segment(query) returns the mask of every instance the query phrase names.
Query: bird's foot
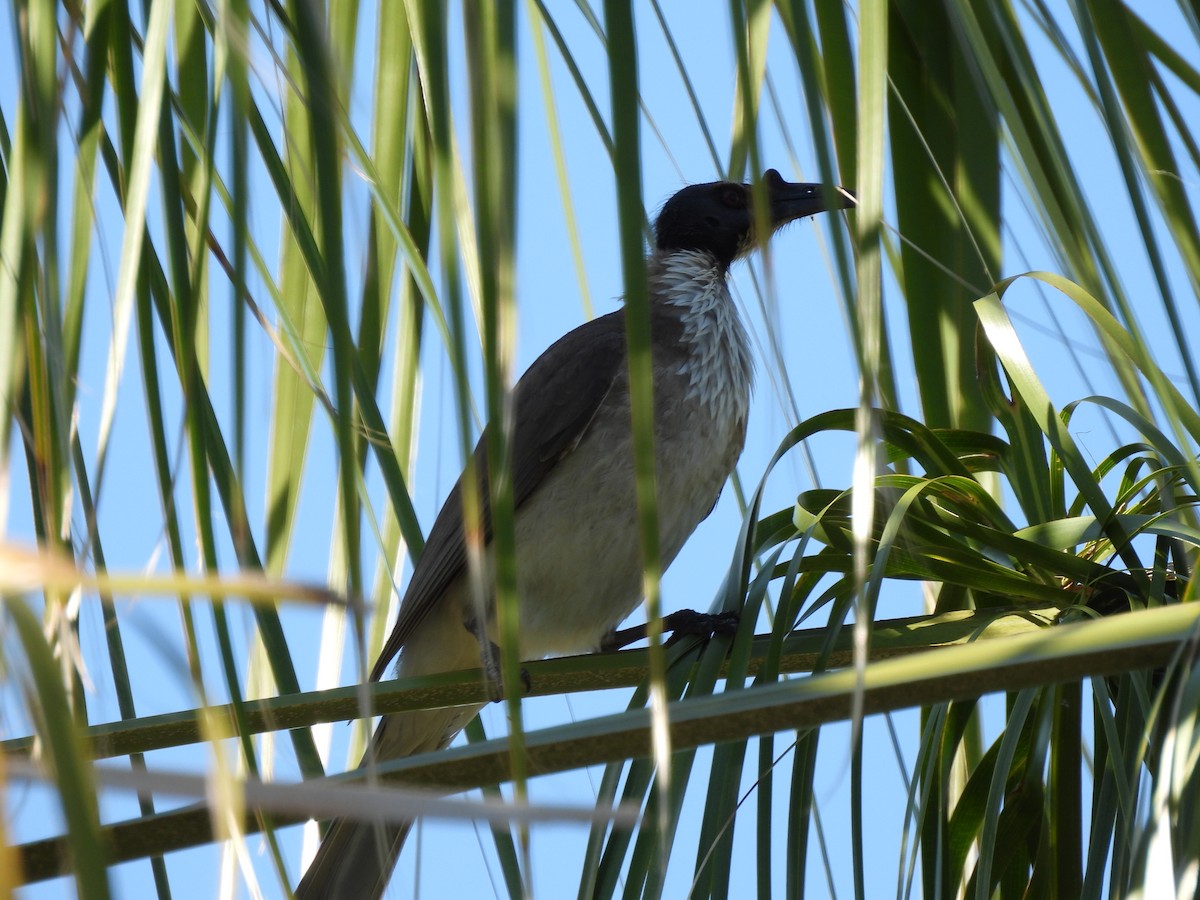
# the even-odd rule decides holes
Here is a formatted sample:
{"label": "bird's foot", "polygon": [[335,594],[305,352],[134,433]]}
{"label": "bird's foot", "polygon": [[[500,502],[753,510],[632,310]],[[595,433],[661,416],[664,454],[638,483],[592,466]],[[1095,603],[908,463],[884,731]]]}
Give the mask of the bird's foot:
{"label": "bird's foot", "polygon": [[[705,613],[685,609],[674,612],[661,619],[661,632],[672,632],[665,645],[670,646],[684,637],[696,636],[707,640],[716,635],[730,636],[735,633],[740,620],[737,612]],[[609,633],[602,641],[600,649],[604,652],[618,650],[647,637],[649,626],[645,624]]]}
{"label": "bird's foot", "polygon": [[732,611],[717,613],[702,613],[692,610],[684,609],[670,614],[663,619],[663,631],[671,631],[671,636],[666,643],[668,647],[683,638],[690,636],[700,637],[706,641],[717,635],[730,636],[735,634],[740,620],[739,613]]}
{"label": "bird's foot", "polygon": [[[497,703],[503,701],[507,696],[503,686],[503,678],[498,674],[494,677],[488,676],[487,681],[487,690],[490,701]],[[522,695],[529,695],[532,690],[531,678],[527,669],[523,668],[520,671],[520,679],[522,690]]]}
{"label": "bird's foot", "polygon": [[[487,642],[486,649],[483,656],[483,666],[489,699],[493,702],[499,702],[506,697],[500,665],[500,649],[495,643]],[[520,678],[523,694],[528,695],[531,691],[531,679],[527,670],[522,667],[520,671]]]}

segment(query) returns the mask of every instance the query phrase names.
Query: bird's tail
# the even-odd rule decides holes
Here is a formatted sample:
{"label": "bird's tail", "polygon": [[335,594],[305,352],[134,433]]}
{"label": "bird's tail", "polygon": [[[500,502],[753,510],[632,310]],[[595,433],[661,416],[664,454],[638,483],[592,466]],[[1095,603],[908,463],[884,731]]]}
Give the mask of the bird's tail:
{"label": "bird's tail", "polygon": [[378,823],[340,818],[333,821],[316,854],[295,892],[299,900],[352,900],[381,897],[389,879],[393,867],[412,823]]}
{"label": "bird's tail", "polygon": [[[295,892],[297,900],[367,900],[381,897],[411,825],[412,821],[386,822],[340,818],[333,821],[316,854]],[[393,714],[381,719],[361,768],[369,757],[382,762],[444,748],[477,713],[480,706],[471,706]]]}

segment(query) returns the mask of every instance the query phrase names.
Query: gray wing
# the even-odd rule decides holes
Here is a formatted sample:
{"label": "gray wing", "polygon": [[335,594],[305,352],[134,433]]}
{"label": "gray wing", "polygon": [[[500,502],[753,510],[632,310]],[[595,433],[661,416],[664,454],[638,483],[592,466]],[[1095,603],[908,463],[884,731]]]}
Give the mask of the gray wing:
{"label": "gray wing", "polygon": [[[575,449],[624,366],[626,343],[623,310],[589,321],[558,340],[534,362],[514,387],[513,466],[515,506],[518,510],[558,462]],[[466,568],[466,556],[460,476],[439,512],[402,601],[397,621],[372,671],[370,680],[377,680],[454,579]],[[481,515],[485,543],[492,537],[490,502],[486,484],[486,430],[474,450],[474,465],[480,479]]]}

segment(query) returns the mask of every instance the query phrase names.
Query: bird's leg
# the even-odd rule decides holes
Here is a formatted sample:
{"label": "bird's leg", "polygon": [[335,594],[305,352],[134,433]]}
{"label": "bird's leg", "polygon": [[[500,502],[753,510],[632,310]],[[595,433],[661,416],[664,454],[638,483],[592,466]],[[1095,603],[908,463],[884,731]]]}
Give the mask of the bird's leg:
{"label": "bird's leg", "polygon": [[[732,635],[736,630],[740,616],[735,612],[726,612],[711,614],[684,609],[670,614],[660,620],[662,632],[671,631],[671,636],[667,642],[667,647],[686,636],[699,636],[707,639],[716,635]],[[618,650],[647,637],[649,623],[620,630],[613,630],[601,640],[600,651],[605,652]]]}
{"label": "bird's leg", "polygon": [[[479,643],[481,656],[481,664],[487,684],[488,694],[493,703],[504,699],[505,694],[500,663],[501,648],[486,635],[486,630],[478,626],[474,619],[464,624]],[[527,695],[531,690],[531,681],[527,669],[521,668],[520,675],[523,691]]]}

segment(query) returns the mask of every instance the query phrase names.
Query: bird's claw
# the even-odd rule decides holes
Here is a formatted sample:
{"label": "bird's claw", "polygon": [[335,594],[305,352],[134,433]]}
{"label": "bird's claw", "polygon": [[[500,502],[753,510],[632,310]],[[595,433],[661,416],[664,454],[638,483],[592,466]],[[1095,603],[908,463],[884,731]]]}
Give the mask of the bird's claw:
{"label": "bird's claw", "polygon": [[[740,618],[737,612],[727,611],[713,614],[684,609],[665,616],[660,621],[662,632],[672,631],[671,637],[666,641],[666,646],[670,646],[682,638],[690,636],[701,637],[706,641],[717,635],[730,636],[736,632]],[[647,637],[648,625],[640,625],[617,631],[610,632],[601,642],[600,650],[604,652],[616,651]]]}
{"label": "bird's claw", "polygon": [[[489,642],[483,661],[483,665],[488,695],[492,702],[499,702],[506,697],[500,665],[500,651],[497,645]],[[528,695],[532,690],[530,674],[523,666],[520,671],[520,678],[523,695]]]}
{"label": "bird's claw", "polygon": [[663,631],[671,630],[671,636],[665,644],[669,647],[684,637],[693,636],[708,640],[715,636],[731,636],[735,634],[740,620],[739,614],[734,611],[725,611],[718,613],[705,613],[684,609],[668,615],[663,620]]}
{"label": "bird's claw", "polygon": [[[506,698],[502,677],[498,670],[494,673],[489,673],[486,679],[488,696],[491,702],[500,702]],[[529,695],[532,690],[531,678],[526,668],[522,667],[520,671],[520,679],[522,690],[522,695]]]}

